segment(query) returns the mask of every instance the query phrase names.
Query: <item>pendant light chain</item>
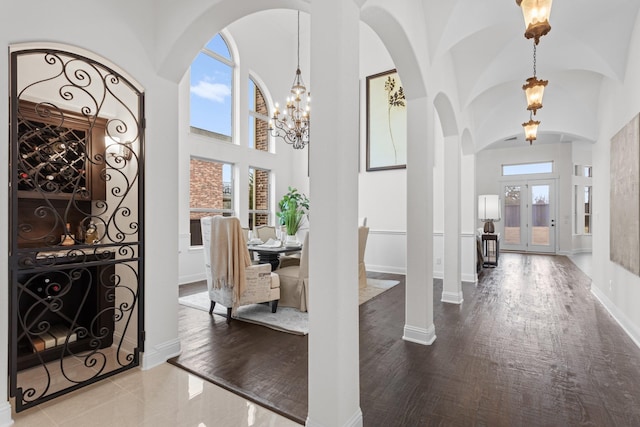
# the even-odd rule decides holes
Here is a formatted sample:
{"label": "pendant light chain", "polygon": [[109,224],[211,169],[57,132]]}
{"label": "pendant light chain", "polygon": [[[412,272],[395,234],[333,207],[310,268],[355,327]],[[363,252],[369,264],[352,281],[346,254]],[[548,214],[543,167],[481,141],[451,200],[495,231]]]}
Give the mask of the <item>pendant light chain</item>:
{"label": "pendant light chain", "polygon": [[533,76],[536,77],[536,44],[534,41],[533,46]]}
{"label": "pendant light chain", "polygon": [[298,9],[297,16],[297,67],[299,70],[300,66],[300,59],[299,61],[300,55],[300,12]]}
{"label": "pendant light chain", "polygon": [[292,145],[294,149],[302,149],[309,143],[310,121],[310,114],[309,110],[310,94],[307,90],[303,81],[300,69],[300,12],[298,9],[297,18],[297,67],[290,93],[283,111],[281,112],[277,103],[275,105],[268,129],[272,136],[281,138],[288,144]]}

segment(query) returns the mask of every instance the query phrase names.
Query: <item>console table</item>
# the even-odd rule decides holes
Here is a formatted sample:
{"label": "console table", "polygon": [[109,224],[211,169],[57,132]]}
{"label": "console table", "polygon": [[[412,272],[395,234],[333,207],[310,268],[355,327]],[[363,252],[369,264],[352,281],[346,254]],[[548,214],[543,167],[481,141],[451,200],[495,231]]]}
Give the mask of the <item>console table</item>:
{"label": "console table", "polygon": [[481,235],[482,240],[483,254],[484,258],[483,267],[495,267],[498,265],[499,253],[499,249],[500,233],[486,233]]}

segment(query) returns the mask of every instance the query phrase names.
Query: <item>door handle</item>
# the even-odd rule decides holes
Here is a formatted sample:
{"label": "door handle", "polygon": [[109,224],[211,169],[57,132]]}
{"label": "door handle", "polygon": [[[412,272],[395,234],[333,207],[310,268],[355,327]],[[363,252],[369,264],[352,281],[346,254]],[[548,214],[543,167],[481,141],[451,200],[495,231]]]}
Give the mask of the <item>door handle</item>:
{"label": "door handle", "polygon": [[555,221],[553,218],[551,221],[551,227],[555,227]]}

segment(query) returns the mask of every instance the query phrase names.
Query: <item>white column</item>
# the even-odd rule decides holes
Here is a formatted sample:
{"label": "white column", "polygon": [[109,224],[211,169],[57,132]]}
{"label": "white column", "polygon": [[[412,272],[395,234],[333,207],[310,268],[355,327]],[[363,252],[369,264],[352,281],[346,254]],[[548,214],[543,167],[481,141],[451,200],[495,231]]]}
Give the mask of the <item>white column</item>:
{"label": "white column", "polygon": [[408,128],[407,161],[407,263],[406,286],[406,309],[403,339],[409,341],[427,345],[432,344],[436,338],[433,320],[433,202],[434,126],[434,107],[427,97],[407,100],[407,124]]}
{"label": "white column", "polygon": [[310,83],[312,98],[310,146],[310,222],[309,361],[309,397],[307,426],[320,427],[362,426],[362,415],[359,405],[359,342],[357,206],[358,198],[358,167],[359,9],[352,0],[313,0],[311,4],[311,76]]}
{"label": "white column", "polygon": [[461,244],[460,240],[461,232],[461,173],[460,169],[461,159],[461,153],[458,135],[454,135],[445,138],[444,143],[444,258],[444,270],[443,289],[441,301],[449,303],[459,304],[463,303],[463,296],[461,282]]}
{"label": "white column", "polygon": [[475,167],[475,153],[465,154],[464,150],[461,159],[461,203],[460,207],[461,219],[461,280],[465,282],[470,282],[477,283],[476,260],[477,260],[476,229],[477,218],[476,213],[477,207],[476,190]]}

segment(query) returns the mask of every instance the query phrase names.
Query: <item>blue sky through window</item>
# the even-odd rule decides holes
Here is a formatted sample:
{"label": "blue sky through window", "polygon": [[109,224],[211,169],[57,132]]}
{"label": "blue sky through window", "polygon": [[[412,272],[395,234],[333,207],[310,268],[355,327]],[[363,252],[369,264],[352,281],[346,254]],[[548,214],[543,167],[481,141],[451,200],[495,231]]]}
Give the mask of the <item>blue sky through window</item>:
{"label": "blue sky through window", "polygon": [[206,48],[214,52],[230,61],[232,60],[228,47],[223,39],[220,34],[217,34],[207,43]]}
{"label": "blue sky through window", "polygon": [[[204,53],[200,53],[191,65],[190,96],[190,126],[229,136],[231,136],[232,120],[232,67]],[[229,51],[221,36],[217,35],[207,44],[207,48],[221,55],[230,59]]]}
{"label": "blue sky through window", "polygon": [[253,80],[249,79],[248,91],[249,99],[248,98],[249,104],[249,110],[255,112],[255,108],[256,108],[255,104],[256,86]]}
{"label": "blue sky through window", "polygon": [[223,174],[223,182],[227,183],[232,181],[232,165],[230,164],[225,163],[223,166],[222,170]]}

